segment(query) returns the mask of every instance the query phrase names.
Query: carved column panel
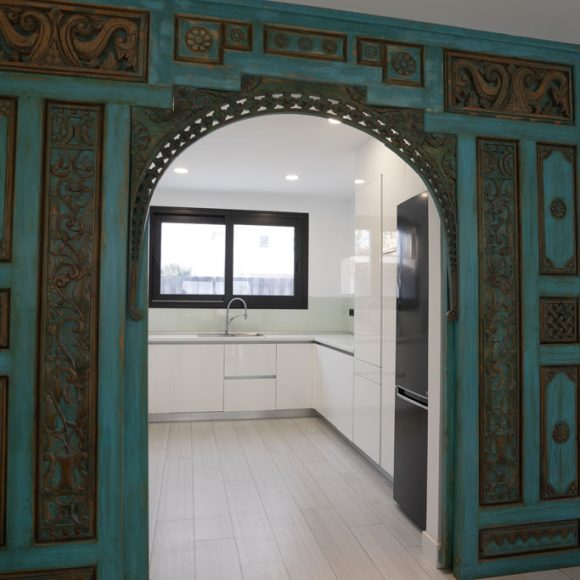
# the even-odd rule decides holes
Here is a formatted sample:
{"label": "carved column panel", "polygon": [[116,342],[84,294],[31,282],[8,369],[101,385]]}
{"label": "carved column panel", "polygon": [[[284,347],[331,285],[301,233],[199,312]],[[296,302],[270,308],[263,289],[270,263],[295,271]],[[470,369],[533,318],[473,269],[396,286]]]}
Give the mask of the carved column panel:
{"label": "carved column panel", "polygon": [[16,134],[16,100],[9,98],[0,98],[0,261],[7,261],[11,260],[12,240],[12,219],[14,188],[14,177]]}
{"label": "carved column panel", "polygon": [[518,153],[517,142],[479,139],[478,147],[479,294],[480,306],[480,504],[485,505],[513,503],[521,500],[521,444],[520,295]]}
{"label": "carved column panel", "polygon": [[36,571],[8,574],[0,574],[0,580],[95,580],[96,576],[96,569],[93,567],[89,568],[63,569],[58,570]]}
{"label": "carved column panel", "polygon": [[7,411],[8,389],[8,378],[4,376],[0,376],[0,546],[4,546],[6,541],[5,532],[6,510],[6,482],[7,472],[6,468],[7,460]]}
{"label": "carved column panel", "polygon": [[101,202],[101,160],[103,109],[99,106],[92,106],[49,103],[46,110],[45,179],[43,222],[41,301],[38,386],[38,444],[36,499],[36,538],[38,542],[93,539],[96,534],[96,500],[97,496],[96,451],[97,430],[98,296],[99,237]]}

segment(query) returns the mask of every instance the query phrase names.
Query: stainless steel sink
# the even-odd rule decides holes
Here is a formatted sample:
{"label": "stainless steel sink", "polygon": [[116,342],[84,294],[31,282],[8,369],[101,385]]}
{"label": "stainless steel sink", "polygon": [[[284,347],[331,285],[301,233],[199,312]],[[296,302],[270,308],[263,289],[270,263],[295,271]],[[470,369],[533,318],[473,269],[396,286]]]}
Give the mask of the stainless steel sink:
{"label": "stainless steel sink", "polygon": [[264,335],[258,332],[231,332],[227,334],[224,332],[214,332],[216,333],[209,332],[206,333],[199,333],[195,335],[201,338],[206,337],[220,337],[227,338],[232,337],[230,338],[241,337],[259,337]]}

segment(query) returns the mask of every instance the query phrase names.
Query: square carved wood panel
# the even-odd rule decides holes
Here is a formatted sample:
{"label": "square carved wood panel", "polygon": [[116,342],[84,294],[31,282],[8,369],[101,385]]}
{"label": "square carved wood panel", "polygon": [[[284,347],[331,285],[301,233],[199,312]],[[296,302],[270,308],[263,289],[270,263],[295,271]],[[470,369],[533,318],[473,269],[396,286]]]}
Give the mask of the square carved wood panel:
{"label": "square carved wood panel", "polygon": [[578,302],[576,298],[541,298],[540,303],[540,337],[541,343],[553,344],[562,343],[566,344],[578,342]]}

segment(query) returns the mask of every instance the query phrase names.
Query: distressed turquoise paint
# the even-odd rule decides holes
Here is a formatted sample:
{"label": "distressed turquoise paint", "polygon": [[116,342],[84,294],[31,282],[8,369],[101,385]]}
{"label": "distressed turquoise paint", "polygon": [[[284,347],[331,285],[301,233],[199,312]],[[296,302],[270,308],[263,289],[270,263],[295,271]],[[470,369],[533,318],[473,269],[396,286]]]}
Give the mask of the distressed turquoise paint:
{"label": "distressed turquoise paint", "polygon": [[561,345],[542,345],[540,349],[539,362],[542,365],[572,365],[577,364],[580,359],[580,345],[563,344]]}
{"label": "distressed turquoise paint", "polygon": [[[573,150],[568,150],[573,159],[568,159],[562,151],[553,151],[543,162],[543,192],[544,246],[545,256],[553,265],[544,264],[544,269],[549,273],[553,271],[564,271],[571,274],[575,273],[577,268],[576,204],[575,200],[576,189]],[[551,204],[557,201],[565,204],[565,216],[557,217],[551,212]]]}
{"label": "distressed turquoise paint", "polygon": [[[8,130],[8,120],[5,115],[0,115],[0,216],[4,215],[5,207],[6,185],[7,163]],[[4,238],[4,225],[3,220],[0,219],[0,239]]]}
{"label": "distressed turquoise paint", "polygon": [[[577,390],[577,376],[572,380],[562,368],[544,387],[544,394],[543,439],[542,443],[544,452],[544,479],[542,493],[545,498],[573,496],[578,495],[578,434],[577,407],[578,403]],[[559,425],[563,428],[564,423],[570,430],[567,441],[557,441],[553,435],[554,431]],[[577,369],[572,367],[573,371],[577,374]],[[544,373],[550,370],[544,368]]]}

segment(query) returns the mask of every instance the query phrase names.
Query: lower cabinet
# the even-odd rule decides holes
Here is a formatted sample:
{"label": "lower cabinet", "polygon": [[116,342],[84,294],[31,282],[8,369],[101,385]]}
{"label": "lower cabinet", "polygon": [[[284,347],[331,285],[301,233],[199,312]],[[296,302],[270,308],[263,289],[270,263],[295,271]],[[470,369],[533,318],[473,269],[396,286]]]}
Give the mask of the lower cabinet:
{"label": "lower cabinet", "polygon": [[148,412],[151,414],[164,414],[170,412],[170,393],[172,378],[171,378],[173,366],[173,350],[166,345],[152,344],[148,348]]}
{"label": "lower cabinet", "polygon": [[353,425],[353,442],[366,454],[377,463],[380,463],[381,413],[381,389],[380,385],[364,376],[355,373],[354,378],[354,402]]}
{"label": "lower cabinet", "polygon": [[315,348],[313,344],[278,344],[277,348],[276,381],[276,409],[308,409],[313,407],[313,356]]}
{"label": "lower cabinet", "polygon": [[236,379],[224,379],[224,411],[250,411],[271,410],[275,408],[276,392],[276,380],[268,378],[256,378],[246,379],[236,378]]}

